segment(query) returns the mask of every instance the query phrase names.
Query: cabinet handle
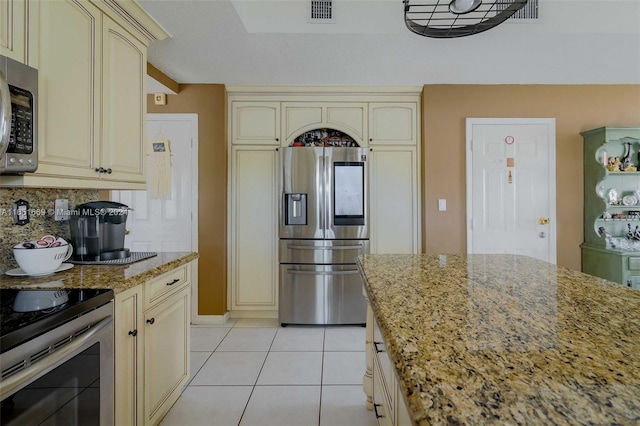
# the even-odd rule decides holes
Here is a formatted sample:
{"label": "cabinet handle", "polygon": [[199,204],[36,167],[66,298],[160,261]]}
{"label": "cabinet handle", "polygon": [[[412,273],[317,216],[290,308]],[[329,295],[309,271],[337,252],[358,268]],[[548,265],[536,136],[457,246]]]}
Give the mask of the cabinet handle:
{"label": "cabinet handle", "polygon": [[374,348],[376,353],[378,353],[387,352],[384,350],[382,350],[378,348],[378,344],[382,344],[384,343],[380,342],[373,341]]}
{"label": "cabinet handle", "polygon": [[109,168],[104,171],[108,174],[111,174],[112,173],[112,169],[110,168]]}
{"label": "cabinet handle", "polygon": [[153,323],[154,325],[155,319],[156,318],[150,318],[152,319],[147,319],[146,321],[147,323],[152,325]]}
{"label": "cabinet handle", "polygon": [[171,286],[180,281],[181,280],[177,278],[175,279],[171,282],[170,283],[166,283],[167,286]]}
{"label": "cabinet handle", "polygon": [[373,138],[370,138],[369,141],[372,142],[373,140]]}
{"label": "cabinet handle", "polygon": [[99,173],[103,173],[104,172],[104,168],[100,167],[99,168],[95,168],[95,171]]}
{"label": "cabinet handle", "polygon": [[275,142],[279,142],[279,138],[274,139],[277,141]]}
{"label": "cabinet handle", "polygon": [[131,331],[130,330],[128,334],[134,337],[136,337],[138,332],[137,331],[136,329],[135,329]]}
{"label": "cabinet handle", "polygon": [[377,408],[378,407],[382,405],[380,404],[374,404],[374,410],[376,418],[376,419],[384,417],[384,416],[379,414]]}

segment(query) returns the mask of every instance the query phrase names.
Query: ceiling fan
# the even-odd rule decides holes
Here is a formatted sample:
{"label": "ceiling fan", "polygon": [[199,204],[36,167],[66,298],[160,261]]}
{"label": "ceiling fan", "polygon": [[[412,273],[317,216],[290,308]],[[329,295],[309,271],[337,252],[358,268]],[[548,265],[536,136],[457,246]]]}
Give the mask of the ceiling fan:
{"label": "ceiling fan", "polygon": [[404,10],[405,24],[410,31],[423,36],[437,38],[453,38],[473,35],[490,29],[502,23],[527,4],[528,0],[404,0]]}

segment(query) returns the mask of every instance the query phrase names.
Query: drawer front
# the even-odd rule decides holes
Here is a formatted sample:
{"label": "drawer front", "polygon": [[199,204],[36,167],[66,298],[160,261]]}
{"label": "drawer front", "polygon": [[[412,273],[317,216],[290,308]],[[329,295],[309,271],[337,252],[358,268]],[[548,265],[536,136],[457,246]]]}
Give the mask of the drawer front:
{"label": "drawer front", "polygon": [[393,416],[391,408],[393,403],[391,401],[389,397],[389,391],[382,377],[383,375],[381,372],[379,363],[374,358],[373,373],[373,390],[374,412],[379,426],[393,426]]}
{"label": "drawer front", "polygon": [[168,295],[176,291],[185,283],[189,281],[189,270],[188,265],[183,265],[159,277],[147,282],[145,286],[145,308],[146,308]]}
{"label": "drawer front", "polygon": [[384,379],[387,386],[390,390],[393,385],[390,380],[395,377],[394,367],[387,351],[387,345],[383,338],[377,321],[373,321],[373,352],[374,358],[376,358],[384,375]]}
{"label": "drawer front", "polygon": [[629,270],[640,270],[640,257],[629,257],[628,262],[628,266]]}

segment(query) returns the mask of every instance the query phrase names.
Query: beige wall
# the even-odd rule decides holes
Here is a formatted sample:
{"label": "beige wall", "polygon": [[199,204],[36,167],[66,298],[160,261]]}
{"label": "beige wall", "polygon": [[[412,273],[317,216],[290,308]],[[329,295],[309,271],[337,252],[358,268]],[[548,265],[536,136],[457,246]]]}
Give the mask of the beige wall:
{"label": "beige wall", "polygon": [[[445,253],[466,252],[465,118],[502,117],[543,118],[556,118],[557,264],[581,270],[580,244],[583,240],[583,156],[581,131],[604,126],[640,126],[640,85],[424,85],[423,96],[423,249],[426,253]],[[447,212],[437,212],[438,198],[447,198]]]}
{"label": "beige wall", "polygon": [[179,86],[179,95],[167,95],[167,106],[155,106],[152,95],[148,96],[148,113],[198,113],[199,194],[198,198],[199,236],[198,312],[201,315],[223,315],[226,311],[227,288],[226,253],[226,214],[227,170],[225,124],[225,85],[203,84],[187,84]]}

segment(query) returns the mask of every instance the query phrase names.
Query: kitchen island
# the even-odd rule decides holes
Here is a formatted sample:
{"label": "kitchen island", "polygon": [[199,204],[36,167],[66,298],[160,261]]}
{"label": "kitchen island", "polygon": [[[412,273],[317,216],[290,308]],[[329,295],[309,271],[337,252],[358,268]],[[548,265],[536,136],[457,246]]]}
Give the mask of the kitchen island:
{"label": "kitchen island", "polygon": [[365,255],[357,258],[370,308],[367,324],[367,369],[364,386],[370,409],[375,402],[378,414],[378,395],[373,395],[378,367],[373,371],[373,358],[380,355],[379,342],[375,342],[372,322],[378,327],[391,362],[401,400],[414,424],[638,424],[640,420],[640,292],[608,281],[531,258],[517,255]]}

